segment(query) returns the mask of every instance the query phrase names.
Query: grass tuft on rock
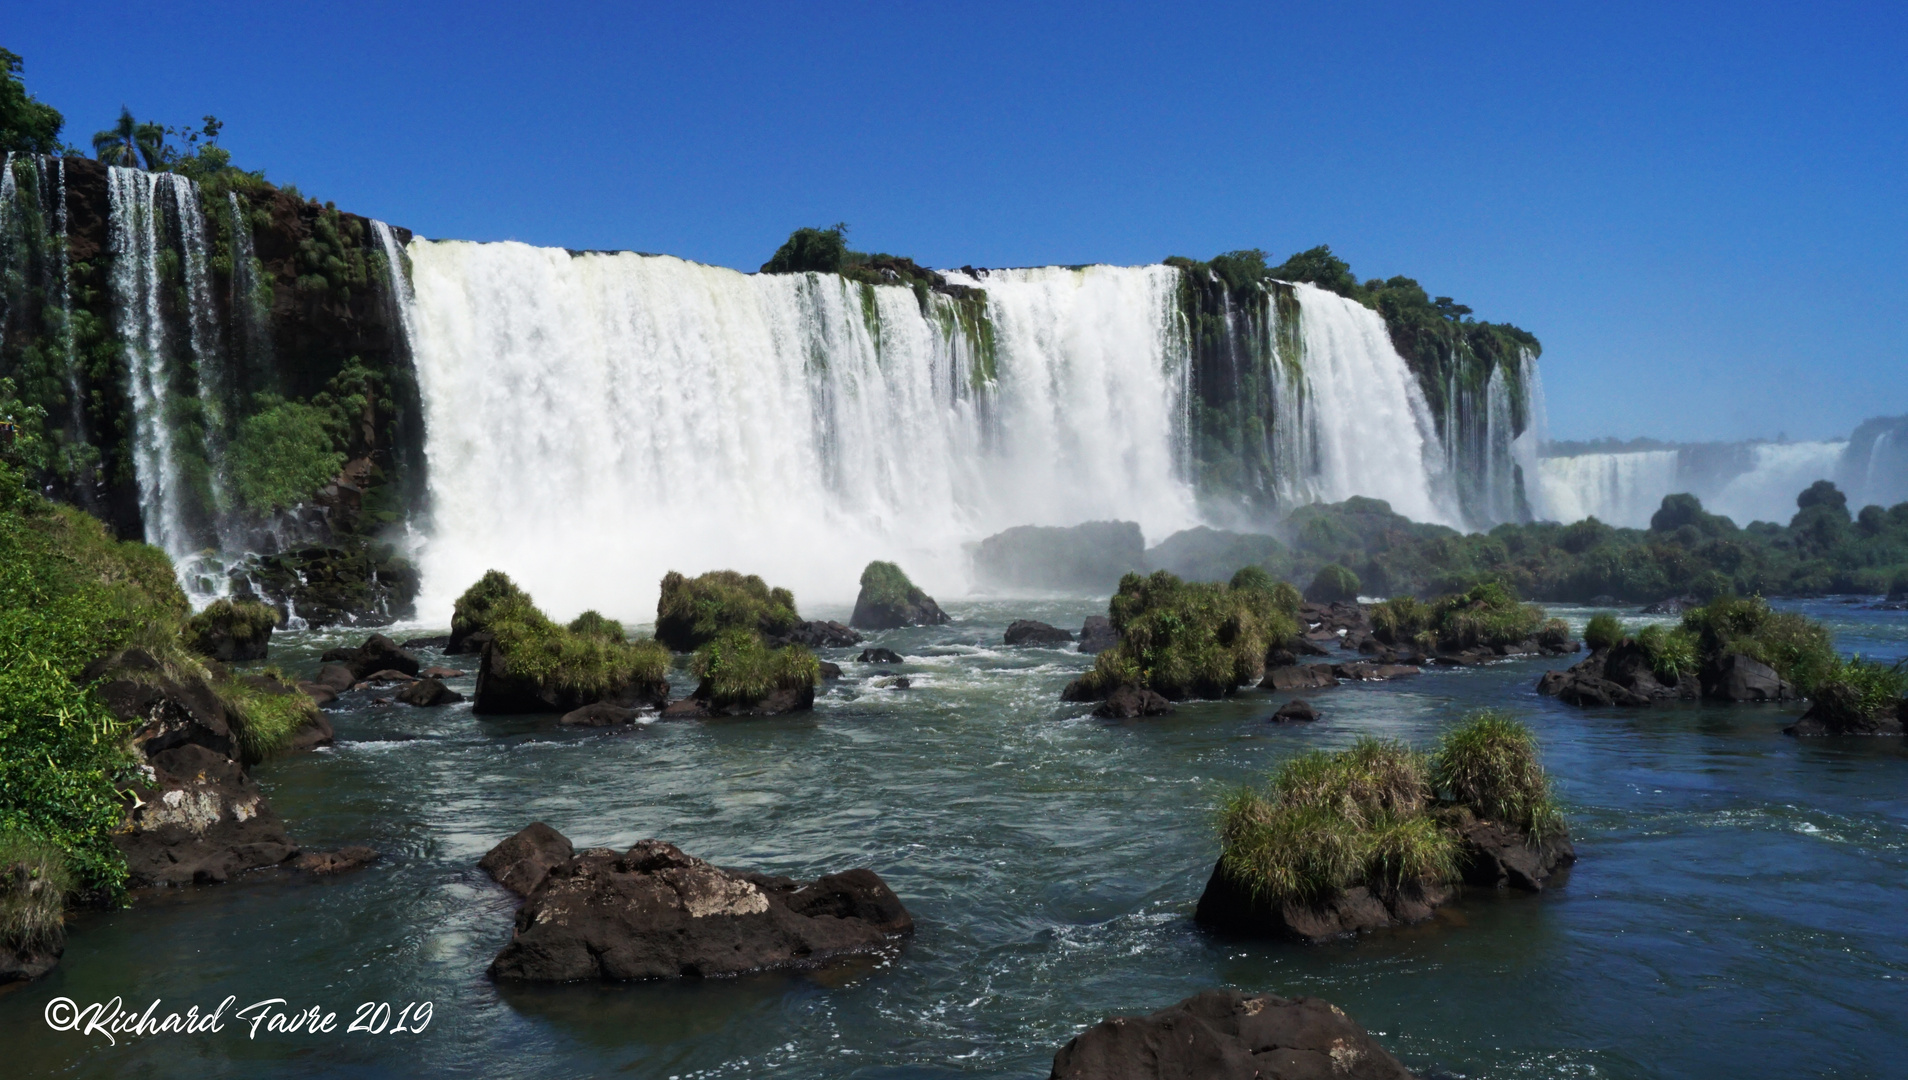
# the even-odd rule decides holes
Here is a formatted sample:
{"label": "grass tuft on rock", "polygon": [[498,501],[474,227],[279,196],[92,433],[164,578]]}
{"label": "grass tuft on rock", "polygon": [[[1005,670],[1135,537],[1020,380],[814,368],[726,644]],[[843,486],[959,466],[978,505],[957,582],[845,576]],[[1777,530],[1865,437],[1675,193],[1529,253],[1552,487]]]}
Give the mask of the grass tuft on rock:
{"label": "grass tuft on rock", "polygon": [[218,599],[186,621],[181,637],[187,648],[206,656],[216,656],[221,634],[242,645],[262,644],[279,624],[282,617],[276,609],[262,603]]}
{"label": "grass tuft on rock", "polygon": [[692,662],[692,670],[702,681],[697,693],[713,706],[754,705],[777,691],[796,690],[816,685],[819,680],[819,662],[812,652],[798,644],[770,649],[759,633],[745,629],[729,629],[698,649]]}
{"label": "grass tuft on rock", "polygon": [[729,629],[746,629],[772,636],[784,635],[799,621],[792,592],[784,588],[771,588],[758,575],[744,575],[732,570],[719,570],[691,578],[672,570],[662,579],[655,638],[676,652],[692,652]]}
{"label": "grass tuft on rock", "polygon": [[235,722],[235,733],[244,761],[259,762],[284,751],[298,730],[319,717],[319,710],[314,702],[274,668],[255,675],[212,679],[212,686],[226,702]]}
{"label": "grass tuft on rock", "polygon": [[1266,587],[1260,578],[1234,576],[1240,584],[1189,583],[1161,570],[1149,576],[1128,573],[1109,605],[1109,619],[1122,638],[1118,645],[1099,654],[1094,667],[1067,689],[1073,700],[1097,700],[1128,683],[1175,700],[1222,697],[1261,677],[1269,645],[1289,638],[1298,631],[1292,591]]}
{"label": "grass tuft on rock", "polygon": [[1598,612],[1592,616],[1586,625],[1583,637],[1584,644],[1591,650],[1609,649],[1620,643],[1626,636],[1624,629],[1615,614],[1608,612]]}
{"label": "grass tuft on rock", "polygon": [[0,945],[24,952],[55,948],[63,938],[63,921],[66,902],[76,889],[76,879],[69,868],[67,855],[60,846],[18,830],[0,831]]}
{"label": "grass tuft on rock", "polygon": [[670,661],[668,648],[650,638],[627,641],[601,633],[587,633],[555,623],[536,607],[529,595],[514,587],[491,601],[484,613],[484,624],[513,676],[531,680],[544,687],[597,697],[634,684],[652,684],[665,681]]}
{"label": "grass tuft on rock", "polygon": [[1711,660],[1739,653],[1770,667],[1804,695],[1810,695],[1836,671],[1839,660],[1830,632],[1822,625],[1796,613],[1775,611],[1760,596],[1742,597],[1726,595],[1685,613],[1682,628],[1694,637],[1703,659]]}
{"label": "grass tuft on rock", "polygon": [[627,635],[621,623],[611,619],[592,609],[584,612],[569,624],[567,628],[570,632],[587,636],[598,637],[617,642],[627,641]]}
{"label": "grass tuft on rock", "polygon": [[527,602],[527,596],[504,572],[492,569],[488,571],[458,598],[454,606],[451,628],[451,648],[454,652],[470,635],[489,630],[492,609],[506,603]]}
{"label": "grass tuft on rock", "polygon": [[1448,594],[1428,603],[1409,597],[1398,597],[1372,606],[1370,613],[1374,634],[1382,641],[1395,645],[1417,644],[1428,649],[1451,651],[1524,643],[1546,632],[1548,619],[1543,607],[1519,602],[1510,589],[1501,582],[1487,581],[1460,593]]}
{"label": "grass tuft on rock", "polygon": [[1470,807],[1478,816],[1516,826],[1540,841],[1563,830],[1563,818],[1552,796],[1548,776],[1538,760],[1536,740],[1529,728],[1503,711],[1487,710],[1476,713],[1443,736],[1432,758],[1431,787],[1452,803]]}

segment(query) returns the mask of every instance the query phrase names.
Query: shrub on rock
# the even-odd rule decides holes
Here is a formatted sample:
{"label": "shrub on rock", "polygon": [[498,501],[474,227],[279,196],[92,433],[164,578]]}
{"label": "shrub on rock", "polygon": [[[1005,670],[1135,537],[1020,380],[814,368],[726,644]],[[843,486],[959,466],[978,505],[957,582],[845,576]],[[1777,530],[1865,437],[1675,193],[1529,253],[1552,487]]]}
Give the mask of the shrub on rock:
{"label": "shrub on rock", "polygon": [[1621,624],[1613,613],[1599,612],[1592,616],[1586,625],[1583,636],[1584,645],[1593,650],[1609,649],[1621,642],[1626,635]]}
{"label": "shrub on rock", "polygon": [[0,985],[37,978],[53,969],[65,946],[64,913],[68,898],[75,890],[75,881],[64,853],[56,846],[18,829],[0,830]]}
{"label": "shrub on rock", "polygon": [[873,560],[865,567],[860,580],[860,589],[849,625],[861,629],[891,629],[909,626],[946,624],[950,619],[928,595],[912,582],[896,563]]}
{"label": "shrub on rock", "polygon": [[770,715],[812,708],[815,686],[820,681],[820,665],[811,651],[797,644],[771,649],[758,632],[731,628],[696,651],[691,670],[701,679],[692,697],[671,706],[664,714],[670,718],[707,715]]}
{"label": "shrub on rock", "polygon": [[587,610],[570,623],[567,628],[570,632],[586,636],[599,637],[609,641],[622,642],[628,639],[622,623],[611,619],[594,610]]}
{"label": "shrub on rock", "polygon": [[1810,694],[1811,706],[1799,722],[1785,731],[1796,735],[1893,734],[1908,731],[1908,660],[1886,665],[1862,659],[1859,654],[1847,660],[1837,658],[1818,678]]}
{"label": "shrub on rock", "polygon": [[225,662],[260,660],[267,656],[270,637],[282,618],[274,608],[259,603],[219,599],[186,621],[182,636],[187,647],[203,655]]}
{"label": "shrub on rock", "polygon": [[1428,652],[1454,653],[1466,650],[1541,644],[1539,634],[1555,635],[1554,628],[1547,627],[1547,613],[1539,606],[1519,602],[1508,586],[1491,580],[1460,593],[1448,594],[1428,603],[1404,596],[1373,605],[1369,614],[1374,638],[1396,646],[1416,645]]}
{"label": "shrub on rock", "polygon": [[1357,575],[1339,563],[1328,563],[1319,569],[1305,591],[1304,599],[1314,603],[1325,604],[1356,601],[1361,583]]}
{"label": "shrub on rock", "polygon": [[672,570],[662,578],[655,638],[675,652],[692,652],[727,630],[746,629],[770,636],[786,636],[799,622],[792,593],[784,588],[772,588],[760,577],[721,569],[690,578]]}
{"label": "shrub on rock", "polygon": [[1268,646],[1296,634],[1297,624],[1292,611],[1280,606],[1278,594],[1247,580],[1240,587],[1214,583],[1188,583],[1163,570],[1148,576],[1127,574],[1109,605],[1109,617],[1120,643],[1099,653],[1092,669],[1068,686],[1063,698],[1075,701],[1102,700],[1122,685],[1131,685],[1173,700],[1223,697],[1263,676]]}
{"label": "shrub on rock", "polygon": [[511,585],[510,590],[494,597],[483,613],[483,632],[489,634],[478,670],[473,710],[479,713],[569,712],[597,701],[628,707],[662,705],[667,695],[668,650],[650,638],[630,642],[598,633],[584,633],[555,623],[535,607],[529,596]]}
{"label": "shrub on rock", "polygon": [[525,601],[527,597],[505,573],[494,569],[488,571],[455,602],[452,619],[452,631],[445,649],[448,654],[477,653],[482,651],[482,640],[472,640],[477,636],[487,632],[491,609],[500,605]]}

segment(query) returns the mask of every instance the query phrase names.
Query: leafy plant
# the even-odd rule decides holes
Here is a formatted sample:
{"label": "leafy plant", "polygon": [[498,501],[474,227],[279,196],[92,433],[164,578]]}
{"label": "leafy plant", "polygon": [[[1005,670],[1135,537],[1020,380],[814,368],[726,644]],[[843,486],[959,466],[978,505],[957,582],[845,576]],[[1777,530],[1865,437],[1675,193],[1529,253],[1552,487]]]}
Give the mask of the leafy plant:
{"label": "leafy plant", "polygon": [[717,706],[748,705],[759,702],[778,690],[795,690],[815,685],[819,678],[819,662],[807,648],[795,645],[772,649],[767,647],[760,634],[750,629],[730,628],[697,649],[691,668],[702,681],[697,694]]}
{"label": "leafy plant", "polygon": [[24,952],[55,948],[64,937],[63,923],[66,901],[77,889],[65,852],[58,846],[16,829],[0,830],[0,946]]}
{"label": "leafy plant", "polygon": [[1599,650],[1613,648],[1627,637],[1622,625],[1613,613],[1599,612],[1591,616],[1584,631],[1583,640],[1586,646],[1592,650]]}
{"label": "leafy plant", "polygon": [[1446,733],[1432,757],[1430,785],[1455,804],[1469,807],[1480,817],[1509,824],[1526,831],[1536,840],[1561,833],[1563,819],[1551,795],[1548,777],[1538,761],[1535,737],[1528,727],[1502,711],[1486,710],[1471,714],[1461,725]]}
{"label": "leafy plant", "polygon": [[655,637],[675,651],[691,652],[728,629],[748,629],[774,636],[786,634],[798,620],[793,595],[788,589],[770,587],[758,576],[725,570],[708,572],[692,579],[672,570],[662,578]]}
{"label": "leafy plant", "polygon": [[1250,575],[1238,589],[1227,584],[1185,582],[1162,570],[1147,577],[1128,573],[1109,605],[1109,618],[1122,637],[1118,645],[1099,654],[1094,667],[1068,688],[1068,694],[1080,700],[1101,699],[1122,684],[1132,683],[1174,699],[1223,697],[1245,682],[1257,680],[1263,673],[1265,654],[1272,643],[1286,640],[1297,632],[1297,623],[1286,606],[1291,597],[1261,587]]}
{"label": "leafy plant", "polygon": [[346,456],[334,448],[334,440],[326,411],[315,406],[260,394],[261,410],[241,422],[231,454],[233,486],[245,508],[261,516],[305,502],[335,477]]}

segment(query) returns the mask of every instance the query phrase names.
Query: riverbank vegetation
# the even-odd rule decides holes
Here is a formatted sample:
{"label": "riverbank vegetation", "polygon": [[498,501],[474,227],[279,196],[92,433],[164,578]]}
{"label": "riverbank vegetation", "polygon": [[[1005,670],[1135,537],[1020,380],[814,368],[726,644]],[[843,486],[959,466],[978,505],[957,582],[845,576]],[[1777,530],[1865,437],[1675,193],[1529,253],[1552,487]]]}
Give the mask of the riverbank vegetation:
{"label": "riverbank vegetation", "polygon": [[1517,829],[1536,841],[1563,834],[1566,826],[1540,762],[1534,737],[1526,726],[1500,713],[1482,712],[1450,731],[1429,755],[1399,743],[1367,737],[1341,752],[1314,751],[1287,761],[1262,786],[1238,789],[1224,798],[1217,815],[1222,873],[1263,903],[1317,906],[1352,887],[1363,886],[1381,895],[1450,884],[1460,876],[1463,840],[1456,825],[1465,813]]}
{"label": "riverbank vegetation", "polygon": [[1066,688],[1067,700],[1100,700],[1125,684],[1152,691],[1172,700],[1224,698],[1242,684],[1255,682],[1263,675],[1268,648],[1297,634],[1299,595],[1289,584],[1275,583],[1260,568],[1245,568],[1226,584],[1185,581],[1163,570],[1148,576],[1126,574],[1109,605],[1109,619],[1120,636],[1119,644],[1098,654],[1094,667]]}

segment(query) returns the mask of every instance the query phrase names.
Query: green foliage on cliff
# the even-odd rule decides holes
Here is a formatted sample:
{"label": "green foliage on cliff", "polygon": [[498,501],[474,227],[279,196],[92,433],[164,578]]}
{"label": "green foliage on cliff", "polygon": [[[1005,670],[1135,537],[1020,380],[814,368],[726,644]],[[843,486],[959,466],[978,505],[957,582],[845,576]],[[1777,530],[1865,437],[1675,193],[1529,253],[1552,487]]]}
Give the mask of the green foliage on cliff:
{"label": "green foliage on cliff", "polygon": [[784,635],[799,621],[792,592],[784,588],[771,588],[758,576],[724,570],[705,573],[693,579],[671,570],[662,578],[655,638],[677,652],[691,652],[729,629],[749,629],[768,635]]}
{"label": "green foliage on cliff", "polygon": [[814,686],[819,680],[819,663],[814,654],[800,644],[770,649],[757,631],[741,628],[726,629],[696,650],[691,669],[702,681],[696,694],[717,707],[757,704],[776,691]]}
{"label": "green foliage on cliff", "polygon": [[80,889],[115,893],[125,881],[124,863],[108,836],[123,815],[116,792],[134,763],[121,744],[128,732],[77,679],[91,661],[129,645],[173,641],[187,608],[164,553],[144,545],[115,542],[97,520],[76,509],[52,503],[28,489],[15,465],[0,461],[0,832],[32,838],[60,849]]}
{"label": "green foliage on cliff", "polygon": [[27,92],[21,75],[24,65],[22,56],[0,47],[0,155],[10,152],[38,154],[57,154],[60,150],[59,136],[65,119],[57,109],[36,99]]}
{"label": "green foliage on cliff", "polygon": [[481,627],[494,635],[495,649],[506,660],[511,676],[532,680],[544,687],[599,696],[634,685],[647,685],[665,682],[670,661],[668,650],[652,638],[630,642],[606,633],[574,629],[557,624],[536,607],[529,595],[492,570],[461,598],[454,613],[454,634],[460,613],[467,627],[479,616],[471,609],[481,609]]}
{"label": "green foliage on cliff", "polygon": [[847,225],[842,222],[826,228],[798,228],[759,270],[763,273],[839,272],[848,254],[846,242]]}
{"label": "green foliage on cliff", "polygon": [[180,635],[186,648],[207,656],[215,655],[217,638],[227,635],[236,641],[249,643],[267,638],[281,620],[280,612],[264,604],[220,598],[187,620]]}
{"label": "green foliage on cliff", "polygon": [[1097,655],[1095,666],[1069,688],[1069,696],[1084,700],[1101,699],[1123,684],[1137,685],[1172,699],[1225,697],[1240,685],[1262,677],[1267,649],[1298,631],[1292,592],[1268,587],[1257,576],[1247,576],[1237,584],[1188,583],[1163,570],[1147,577],[1132,573],[1125,575],[1109,605],[1109,619],[1121,636],[1120,644]]}
{"label": "green foliage on cliff", "polygon": [[245,508],[262,516],[304,502],[335,476],[346,456],[335,449],[326,411],[310,404],[280,399],[273,395],[260,395],[260,410],[241,422],[231,453],[231,473],[234,489]]}

